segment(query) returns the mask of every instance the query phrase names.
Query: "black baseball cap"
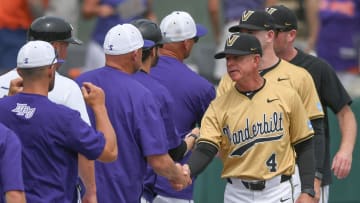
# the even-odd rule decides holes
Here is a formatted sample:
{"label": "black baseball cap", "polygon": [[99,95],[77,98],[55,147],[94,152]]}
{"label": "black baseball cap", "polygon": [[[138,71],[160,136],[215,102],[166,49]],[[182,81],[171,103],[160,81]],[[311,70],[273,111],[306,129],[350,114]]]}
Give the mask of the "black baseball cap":
{"label": "black baseball cap", "polygon": [[272,6],[268,8],[266,8],[267,13],[268,13],[273,17],[275,24],[275,28],[280,30],[283,31],[289,31],[293,29],[297,29],[297,18],[294,12],[288,8],[283,5],[275,5],[277,6]]}
{"label": "black baseball cap", "polygon": [[258,54],[262,55],[262,50],[261,45],[258,39],[254,36],[250,34],[244,33],[235,33],[237,34],[232,34],[226,41],[224,51],[217,53],[214,57],[215,59],[219,59],[223,58],[228,54],[238,55],[242,56],[243,55]]}
{"label": "black baseball cap", "polygon": [[229,32],[238,32],[242,29],[255,30],[270,30],[274,29],[274,20],[272,16],[265,11],[263,10],[245,10],[243,13],[238,25],[233,26],[229,28]]}

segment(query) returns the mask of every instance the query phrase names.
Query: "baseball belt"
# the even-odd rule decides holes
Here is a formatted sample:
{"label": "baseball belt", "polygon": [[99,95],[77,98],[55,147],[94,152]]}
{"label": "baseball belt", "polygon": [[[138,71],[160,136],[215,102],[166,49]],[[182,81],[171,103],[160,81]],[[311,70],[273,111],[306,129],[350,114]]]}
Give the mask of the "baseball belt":
{"label": "baseball belt", "polygon": [[[264,189],[265,189],[266,183],[267,182],[266,180],[256,181],[249,182],[247,181],[241,180],[242,183],[247,189],[256,191],[260,191]],[[281,177],[279,183],[282,183],[286,181],[291,179],[291,176],[285,175],[281,175]],[[231,184],[233,184],[233,181],[231,181],[235,179],[227,178],[227,182]]]}

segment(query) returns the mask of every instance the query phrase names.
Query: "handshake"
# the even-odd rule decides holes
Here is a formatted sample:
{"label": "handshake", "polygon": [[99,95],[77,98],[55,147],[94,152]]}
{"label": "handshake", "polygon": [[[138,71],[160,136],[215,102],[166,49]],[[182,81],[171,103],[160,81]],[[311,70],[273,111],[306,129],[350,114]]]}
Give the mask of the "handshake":
{"label": "handshake", "polygon": [[175,166],[176,166],[177,174],[171,179],[169,179],[169,181],[174,190],[179,191],[183,190],[184,189],[191,184],[192,184],[192,180],[190,176],[190,170],[188,165],[186,164],[182,165],[178,163],[176,163]]}

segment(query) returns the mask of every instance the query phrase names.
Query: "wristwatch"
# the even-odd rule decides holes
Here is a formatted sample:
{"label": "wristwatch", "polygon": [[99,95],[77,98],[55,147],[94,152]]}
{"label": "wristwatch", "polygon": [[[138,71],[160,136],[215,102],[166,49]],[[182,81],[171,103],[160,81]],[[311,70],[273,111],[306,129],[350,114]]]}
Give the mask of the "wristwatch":
{"label": "wristwatch", "polygon": [[315,197],[315,190],[311,188],[306,188],[308,189],[304,189],[300,192],[303,193],[305,193],[311,196],[311,197]]}

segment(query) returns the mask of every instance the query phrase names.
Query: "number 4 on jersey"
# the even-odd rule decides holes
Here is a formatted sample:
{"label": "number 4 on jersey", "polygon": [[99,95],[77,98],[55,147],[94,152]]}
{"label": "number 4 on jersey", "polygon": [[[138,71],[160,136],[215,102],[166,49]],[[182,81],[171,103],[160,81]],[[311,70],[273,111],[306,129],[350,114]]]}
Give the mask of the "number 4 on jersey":
{"label": "number 4 on jersey", "polygon": [[267,167],[269,168],[270,172],[276,172],[277,168],[276,155],[277,154],[273,153],[266,162]]}

